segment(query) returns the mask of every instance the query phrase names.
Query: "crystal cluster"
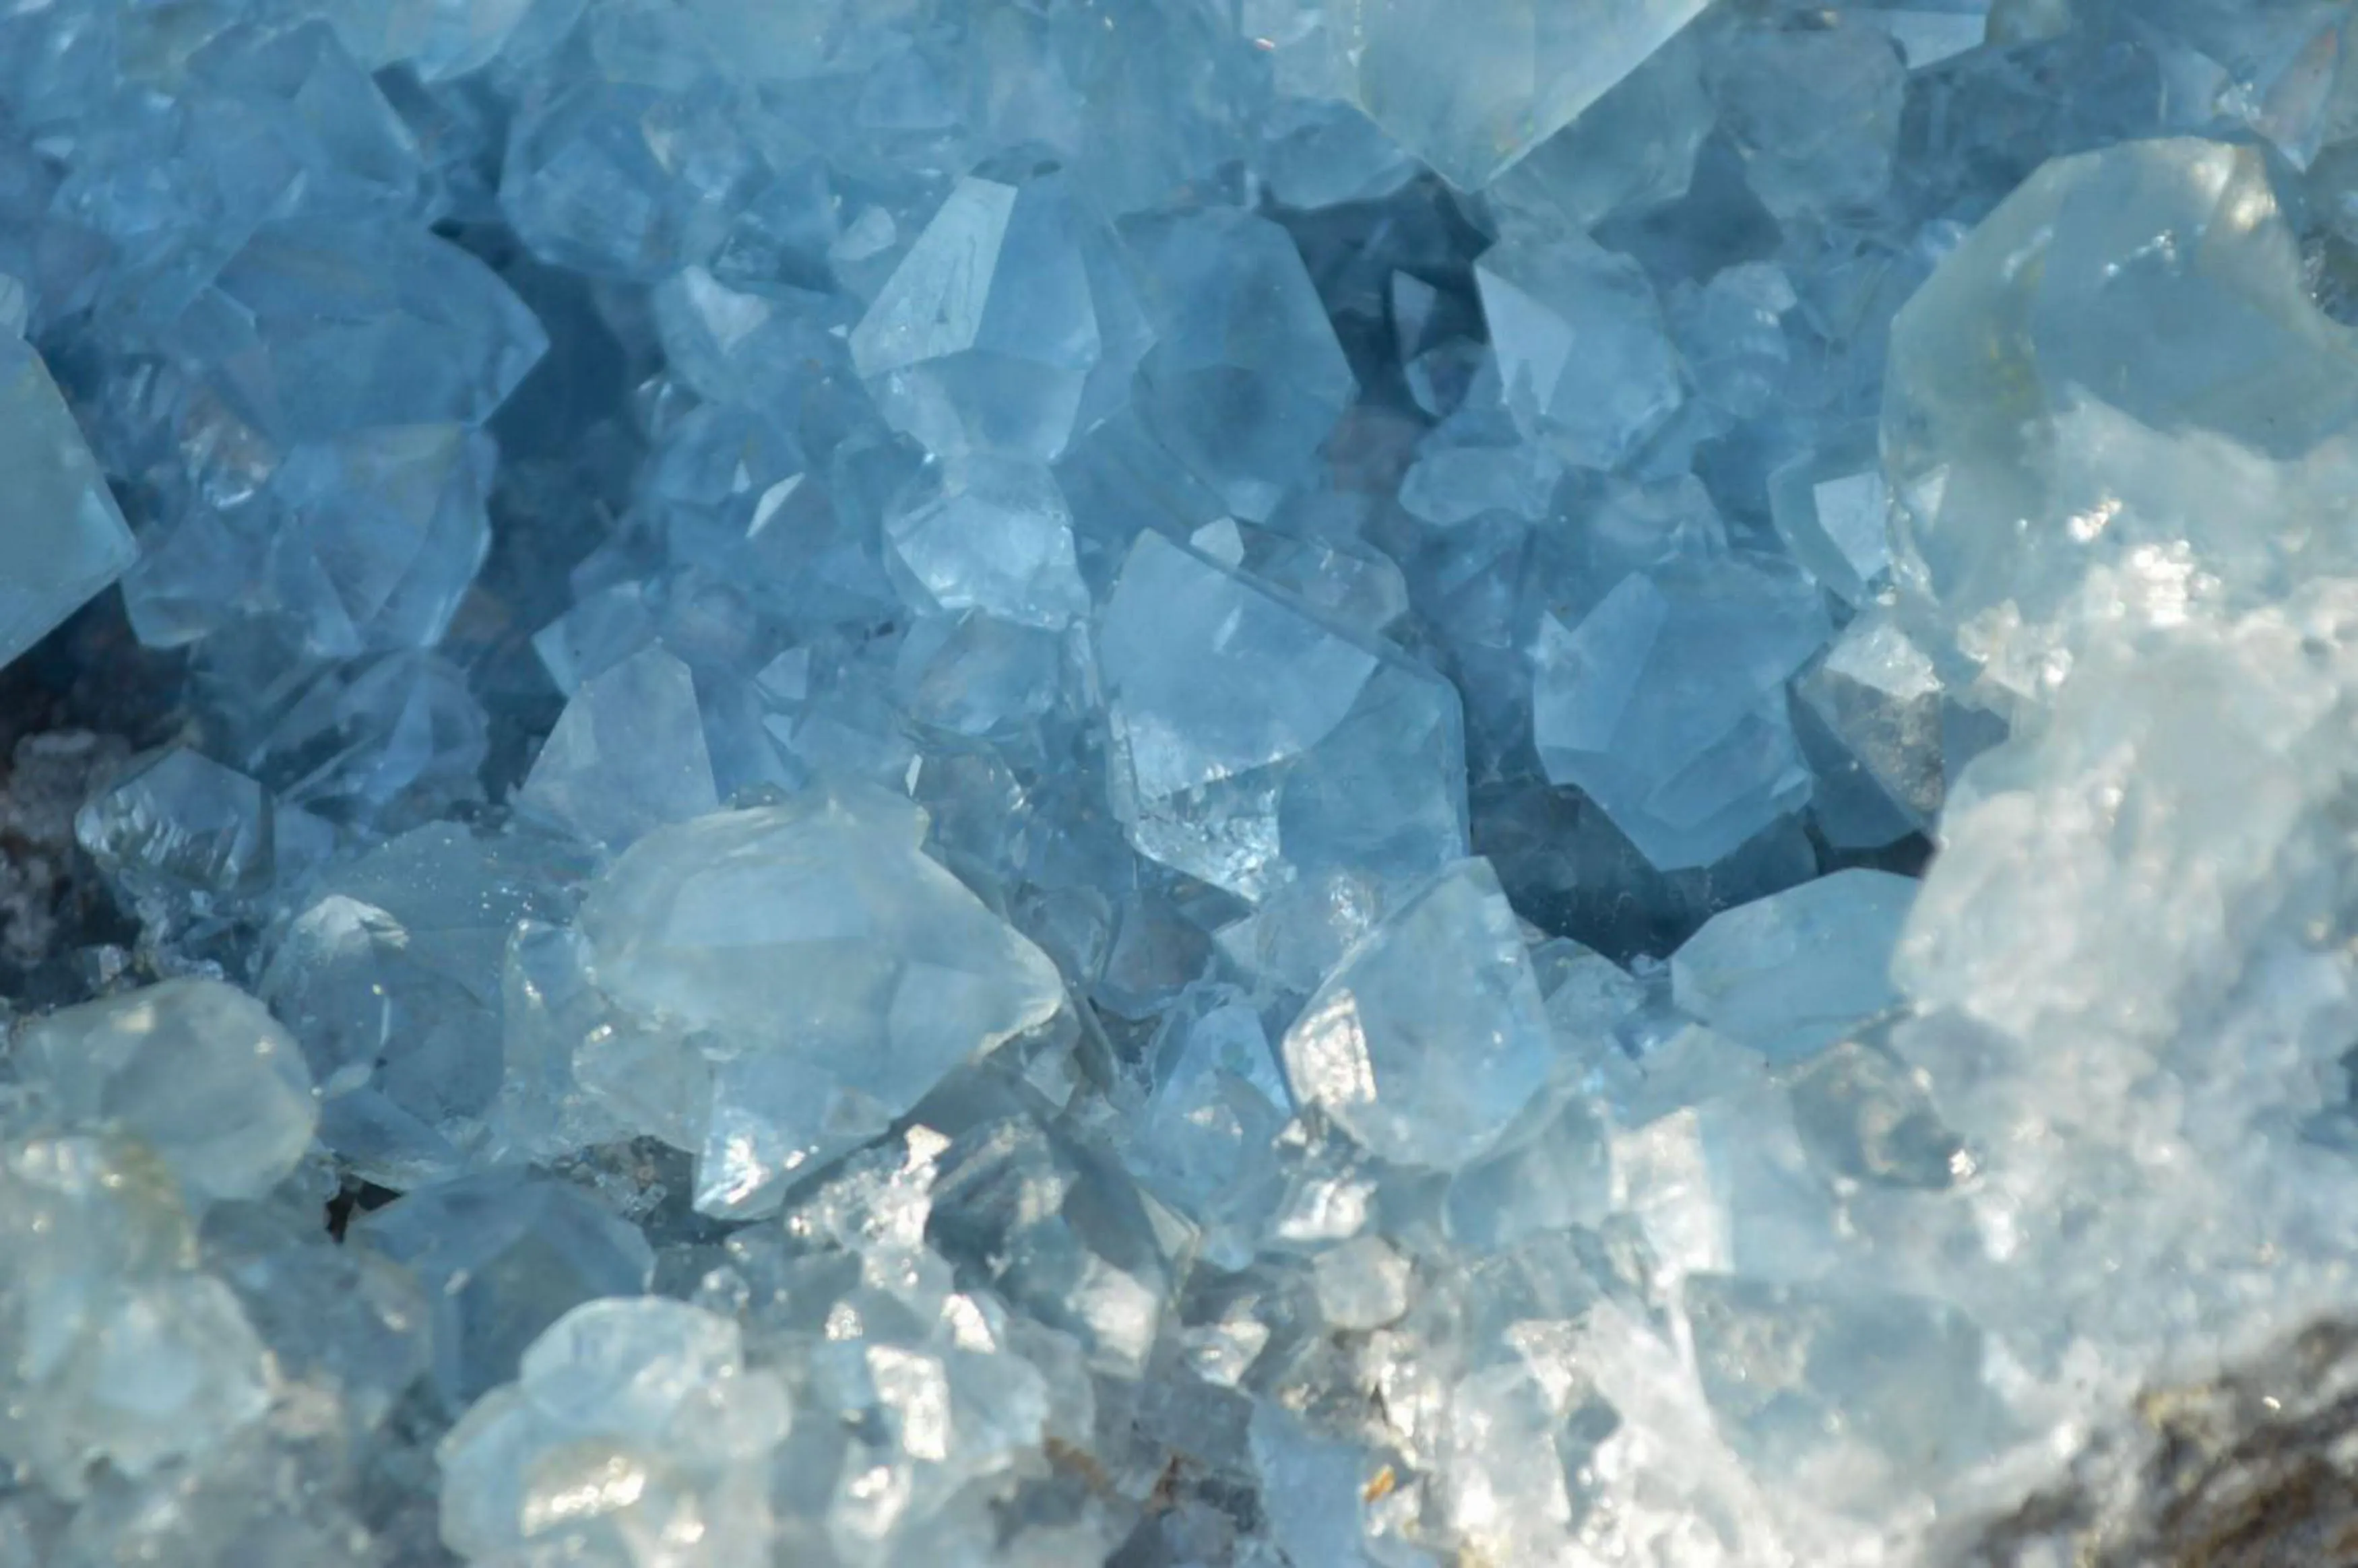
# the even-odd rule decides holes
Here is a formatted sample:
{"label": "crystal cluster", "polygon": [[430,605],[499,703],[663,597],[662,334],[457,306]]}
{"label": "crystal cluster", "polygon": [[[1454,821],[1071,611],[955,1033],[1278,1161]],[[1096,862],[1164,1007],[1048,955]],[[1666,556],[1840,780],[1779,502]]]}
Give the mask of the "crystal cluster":
{"label": "crystal cluster", "polygon": [[[0,983],[0,1568],[1785,1568],[2097,1562],[2050,1487],[2092,1433],[2349,1308],[2357,1183],[2358,84],[2348,6],[2222,0],[52,0],[0,16],[0,630],[8,731],[114,720],[123,658],[155,686],[67,791],[34,733],[1,782]],[[94,878],[109,908],[32,896]]]}

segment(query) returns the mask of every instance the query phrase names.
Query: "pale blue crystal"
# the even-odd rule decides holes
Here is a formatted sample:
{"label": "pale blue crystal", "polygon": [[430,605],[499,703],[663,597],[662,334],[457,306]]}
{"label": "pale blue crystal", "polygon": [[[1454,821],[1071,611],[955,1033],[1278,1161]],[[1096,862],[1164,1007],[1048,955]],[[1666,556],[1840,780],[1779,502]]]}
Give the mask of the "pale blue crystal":
{"label": "pale blue crystal", "polygon": [[1865,428],[1840,433],[1770,474],[1768,495],[1776,529],[1797,561],[1823,587],[1852,606],[1863,606],[1887,581],[1889,563],[1887,527],[1889,494],[1880,472],[1873,431]]}
{"label": "pale blue crystal", "polygon": [[1715,553],[1683,553],[1624,579],[1574,627],[1550,617],[1542,622],[1537,653],[1533,726],[1540,756],[1552,781],[1581,787],[1658,869],[1708,866],[1806,801],[1810,780],[1796,751],[1786,707],[1785,682],[1825,643],[1830,630],[1821,597],[1805,577],[1778,557]]}
{"label": "pale blue crystal", "polygon": [[1484,308],[1497,356],[1505,406],[1526,439],[1547,445],[1570,465],[1609,470],[1622,466],[1672,417],[1685,398],[1684,379],[1652,287],[1639,265],[1577,236],[1510,237],[1486,254],[1476,267]]}
{"label": "pale blue crystal", "polygon": [[190,352],[209,362],[224,396],[255,427],[288,442],[328,439],[373,427],[451,422],[471,425],[486,420],[546,351],[546,337],[531,313],[488,267],[454,245],[406,226],[295,221],[263,228],[226,265],[174,330]]}
{"label": "pale blue crystal", "polygon": [[1716,915],[1674,954],[1671,967],[1674,998],[1682,1009],[1777,1062],[1796,1060],[1833,1043],[1861,1022],[1897,1004],[1900,995],[1890,976],[1891,960],[1918,885],[1912,879],[1865,869],[1849,869]]}
{"label": "pale blue crystal", "polygon": [[577,1187],[535,1176],[503,1171],[423,1188],[354,1221],[350,1238],[409,1266],[427,1291],[434,1388],[454,1411],[514,1375],[523,1355],[542,1332],[579,1304],[600,1297],[640,1294],[649,1284],[654,1260],[643,1235]]}
{"label": "pale blue crystal", "polygon": [[1594,5],[1563,6],[1538,0],[1483,0],[1469,8],[1427,0],[1342,0],[1344,31],[1355,41],[1357,99],[1372,119],[1461,189],[1477,189],[1601,98],[1703,9],[1702,0],[1605,0]]}
{"label": "pale blue crystal", "polygon": [[1841,847],[1871,847],[1930,827],[1944,800],[1949,774],[1962,760],[1948,756],[1952,705],[1931,658],[1887,611],[1870,608],[1849,624],[1824,654],[1796,679],[1793,687],[1795,731],[1818,779],[1812,809],[1830,841]]}
{"label": "pale blue crystal", "polygon": [[42,1083],[54,1114],[78,1126],[111,1126],[145,1142],[171,1172],[190,1205],[262,1195],[290,1173],[309,1144],[319,1114],[309,1073],[295,1042],[260,1003],[234,988],[215,980],[182,979],[49,1014],[17,1038],[15,1051]]}
{"label": "pale blue crystal", "polygon": [[442,638],[490,548],[491,534],[485,506],[493,455],[489,438],[451,424],[406,424],[295,448],[272,480],[270,501],[279,509],[266,565],[276,606],[300,622],[307,651],[339,658],[380,650],[431,647]]}
{"label": "pale blue crystal", "polygon": [[178,744],[141,759],[82,806],[75,817],[75,839],[134,907],[163,913],[182,905],[198,909],[258,893],[269,885],[275,867],[276,816],[274,800],[255,781]]}
{"label": "pale blue crystal", "polygon": [[1866,209],[1882,195],[1889,181],[1906,89],[1907,67],[1890,32],[1840,15],[1832,26],[1737,27],[1717,38],[1706,77],[1725,130],[1745,158],[1747,183],[1770,211],[1784,220]]}
{"label": "pale blue crystal", "polygon": [[1164,445],[1238,517],[1266,518],[1285,491],[1314,478],[1317,453],[1356,391],[1355,380],[1296,247],[1284,231],[1266,220],[1231,210],[1211,209],[1184,215],[1137,219],[1123,225],[1122,236],[1138,258],[1154,343],[1141,363],[1139,398],[1148,421]]}
{"label": "pale blue crystal", "polygon": [[0,468],[9,475],[10,499],[0,519],[0,666],[8,664],[123,573],[136,558],[136,546],[91,453],[38,354],[14,335],[0,335],[0,428],[9,433],[0,444]]}
{"label": "pale blue crystal", "polygon": [[298,1039],[323,1096],[319,1138],[373,1180],[400,1189],[457,1173],[501,1084],[502,967],[510,931],[518,921],[563,910],[555,866],[447,824],[410,833],[329,874],[276,943],[260,979],[259,991]]}
{"label": "pale blue crystal", "polygon": [[944,1152],[925,1235],[946,1258],[984,1281],[1023,1313],[1076,1340],[1093,1370],[1111,1376],[1137,1379],[1155,1348],[1167,1303],[1192,1238],[1189,1227],[1146,1199],[1103,1152],[1060,1135],[1027,1116],[990,1120],[964,1133]]}
{"label": "pale blue crystal", "polygon": [[712,1065],[710,1101],[694,1141],[698,1156],[698,1207],[715,1214],[756,1213],[777,1203],[782,1182],[798,1171],[825,1164],[882,1131],[954,1067],[1050,1019],[1063,1003],[1063,985],[1048,957],[996,917],[919,847],[925,820],[908,802],[849,791],[664,827],[638,840],[591,891],[580,914],[600,988],[624,1014],[687,1036]]}
{"label": "pale blue crystal", "polygon": [[68,1499],[84,1494],[102,1463],[133,1477],[146,1476],[234,1438],[261,1417],[272,1400],[267,1354],[232,1295],[218,1281],[192,1270],[194,1238],[175,1182],[155,1156],[134,1141],[105,1135],[41,1135],[0,1144],[0,1343],[8,1352],[0,1370],[0,1453]]}
{"label": "pale blue crystal", "polygon": [[1978,1457],[1995,1433],[1994,1398],[1983,1376],[1984,1337],[1980,1327],[1947,1303],[1862,1286],[1774,1285],[1726,1275],[1697,1274],[1687,1281],[1683,1299],[1693,1330],[1701,1384],[1723,1431],[1741,1452],[1759,1459],[1807,1460],[1833,1446],[1857,1450],[1865,1461],[1827,1501],[1872,1507],[1877,1487],[1920,1480]]}
{"label": "pale blue crystal", "polygon": [[644,650],[579,684],[541,751],[516,801],[519,811],[553,823],[589,841],[619,850],[653,827],[706,814],[719,806],[695,685],[689,667],[658,645]]}
{"label": "pale blue crystal", "polygon": [[718,1568],[765,1552],[771,1526],[761,1469],[793,1422],[786,1390],[774,1372],[748,1368],[737,1324],[695,1306],[657,1298],[586,1302],[555,1321],[523,1352],[518,1380],[490,1390],[436,1448],[443,1476],[440,1524],[444,1543],[471,1561],[497,1562],[555,1541],[667,1536],[684,1544],[669,1555],[683,1568]]}
{"label": "pale blue crystal", "polygon": [[1487,194],[1495,210],[1541,223],[1548,232],[1586,231],[1617,211],[1639,211],[1676,199],[1688,190],[1699,149],[1713,127],[1714,114],[1702,80],[1703,51],[1693,32],[1681,32],[1561,129],[1549,135],[1492,181]]}
{"label": "pale blue crystal", "polygon": [[1447,1171],[1465,1166],[1492,1146],[1542,1089],[1555,1064],[1555,1046],[1513,914],[1487,860],[1466,860],[1448,868],[1405,901],[1343,958],[1284,1036],[1282,1054],[1294,1098],[1331,1119],[1368,1152],[1392,1162]]}
{"label": "pale blue crystal", "polygon": [[1045,461],[1057,457],[1076,429],[1110,413],[1146,344],[1139,308],[1109,232],[1089,216],[1065,178],[1052,175],[1013,184],[970,177],[958,182],[850,335],[852,357],[888,421],[942,455],[975,449],[1017,451]]}
{"label": "pale blue crystal", "polygon": [[1258,1014],[1242,993],[1226,986],[1193,989],[1166,1012],[1149,1050],[1150,1082],[1147,1103],[1124,1157],[1152,1192],[1202,1227],[1206,1257],[1224,1267],[1243,1267],[1253,1256],[1264,1206],[1272,1201],[1278,1168],[1271,1144],[1287,1119],[1291,1104],[1273,1047]]}
{"label": "pale blue crystal", "polygon": [[1021,625],[1056,629],[1086,615],[1090,600],[1077,567],[1071,514],[1051,471],[1029,460],[986,454],[955,459],[929,470],[910,492],[895,500],[884,521],[889,559],[910,587],[909,596],[918,608],[955,612],[970,609]]}
{"label": "pale blue crystal", "polygon": [[1110,737],[1113,804],[1133,843],[1150,858],[1256,901],[1292,878],[1344,867],[1389,877],[1419,878],[1463,854],[1466,835],[1460,711],[1448,683],[1381,646],[1326,627],[1305,611],[1151,533],[1138,539],[1099,620],[1098,656]]}
{"label": "pale blue crystal", "polygon": [[[1892,540],[1896,579],[2003,688],[2036,695],[2051,684],[2071,608],[2093,574],[2141,573],[2148,551],[2182,559],[2197,589],[2239,599],[2278,596],[2286,581],[2350,557],[2341,494],[2358,406],[2358,338],[2315,308],[2303,280],[2297,243],[2256,149],[2183,139],[2138,142],[2050,162],[2007,198],[1941,266],[1894,320],[1881,437],[1886,472],[1893,487]],[[2279,529],[2247,525],[2255,503],[2274,515],[2314,515],[2318,525]]]}

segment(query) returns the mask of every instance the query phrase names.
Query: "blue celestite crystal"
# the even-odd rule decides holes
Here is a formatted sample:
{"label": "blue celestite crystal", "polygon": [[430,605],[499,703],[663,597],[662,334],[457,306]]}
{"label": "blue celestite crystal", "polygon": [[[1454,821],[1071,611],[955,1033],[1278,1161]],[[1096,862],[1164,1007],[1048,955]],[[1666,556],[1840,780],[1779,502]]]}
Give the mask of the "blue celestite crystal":
{"label": "blue celestite crystal", "polygon": [[1551,1075],[1554,1049],[1540,993],[1509,908],[1487,861],[1468,860],[1451,867],[1411,896],[1329,974],[1282,1043],[1288,1078],[1299,1101],[1315,1107],[1371,1153],[1398,1163],[1447,1170],[1464,1165],[1498,1140]]}
{"label": "blue celestite crystal", "polygon": [[1541,1568],[2315,1560],[2343,1528],[2358,1040],[2358,27],[2341,0],[46,0],[0,13],[0,1568]]}
{"label": "blue celestite crystal", "polygon": [[708,1103],[688,1108],[687,1145],[698,1154],[698,1206],[719,1215],[757,1212],[778,1202],[779,1184],[802,1168],[826,1162],[881,1132],[957,1065],[1051,1018],[1063,1003],[1063,987],[1047,957],[994,915],[919,849],[925,821],[908,803],[851,792],[699,819],[648,833],[591,890],[580,914],[598,985],[618,1010],[668,1036],[669,1048],[710,1075]]}
{"label": "blue celestite crystal", "polygon": [[1340,8],[1356,50],[1357,100],[1372,119],[1452,183],[1475,190],[1598,100],[1704,8],[1700,0],[1607,0],[1595,6],[1559,7],[1526,0],[1487,0],[1461,10],[1425,0],[1346,0]]}
{"label": "blue celestite crystal", "polygon": [[1807,801],[1811,783],[1793,740],[1783,686],[1828,639],[1829,626],[1822,600],[1805,577],[1781,559],[1737,553],[1675,553],[1655,567],[1626,576],[1575,626],[1547,619],[1539,637],[1533,716],[1533,735],[1550,779],[1583,788],[1654,864],[1664,869],[1709,865]]}
{"label": "blue celestite crystal", "polygon": [[0,567],[0,665],[11,661],[124,572],[135,557],[135,546],[106,484],[38,355],[13,334],[0,334],[0,427],[7,431],[0,460],[11,478],[11,498],[0,518],[5,565]]}
{"label": "blue celestite crystal", "polygon": [[1138,396],[1143,415],[1168,449],[1238,517],[1265,518],[1286,490],[1314,478],[1314,460],[1356,389],[1352,373],[1292,240],[1272,222],[1246,214],[1217,209],[1126,223],[1122,237],[1138,260],[1153,343],[1141,362]]}
{"label": "blue celestite crystal", "polygon": [[1394,653],[1324,625],[1304,610],[1151,533],[1136,544],[1100,616],[1098,655],[1109,735],[1113,806],[1141,853],[1256,902],[1292,878],[1346,865],[1386,876],[1416,878],[1462,855],[1466,835],[1459,706],[1447,684]]}
{"label": "blue celestite crystal", "polygon": [[1145,322],[1109,230],[1086,211],[1066,178],[1050,174],[1018,185],[969,178],[956,186],[851,334],[852,354],[887,420],[936,451],[1011,450],[1053,460],[1076,430],[1111,412],[1145,346]]}

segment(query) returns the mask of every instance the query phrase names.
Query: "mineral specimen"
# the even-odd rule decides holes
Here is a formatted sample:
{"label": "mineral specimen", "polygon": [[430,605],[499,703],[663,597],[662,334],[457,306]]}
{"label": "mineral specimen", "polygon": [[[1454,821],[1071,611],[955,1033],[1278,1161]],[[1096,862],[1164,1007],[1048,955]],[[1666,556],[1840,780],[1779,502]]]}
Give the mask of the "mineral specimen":
{"label": "mineral specimen", "polygon": [[0,16],[0,1568],[2278,1568],[2348,1555],[2358,799],[2358,69],[2340,0],[42,0]]}

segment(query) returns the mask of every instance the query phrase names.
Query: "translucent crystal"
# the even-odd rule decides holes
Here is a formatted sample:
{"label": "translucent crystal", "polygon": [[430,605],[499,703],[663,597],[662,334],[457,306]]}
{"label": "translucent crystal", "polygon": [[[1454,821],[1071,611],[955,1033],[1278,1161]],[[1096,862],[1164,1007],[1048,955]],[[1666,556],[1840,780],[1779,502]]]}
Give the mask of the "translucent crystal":
{"label": "translucent crystal", "polygon": [[486,1392],[440,1443],[442,1539],[469,1561],[503,1561],[535,1543],[587,1539],[624,1544],[648,1536],[682,1541],[666,1560],[681,1564],[729,1564],[764,1551],[772,1525],[762,1467],[792,1424],[787,1392],[773,1374],[746,1368],[738,1325],[687,1303],[645,1298],[589,1302],[555,1321],[523,1352],[519,1379]]}
{"label": "translucent crystal", "polygon": [[962,1134],[944,1153],[925,1235],[936,1249],[1035,1320],[1069,1336],[1083,1350],[1092,1369],[1122,1379],[1140,1377],[1154,1349],[1167,1303],[1193,1238],[1187,1226],[1144,1197],[1103,1152],[1048,1129],[1028,1115],[989,1119]]}
{"label": "translucent crystal", "polygon": [[44,1085],[56,1114],[77,1125],[111,1125],[147,1144],[174,1175],[191,1204],[261,1196],[289,1173],[309,1145],[318,1113],[309,1074],[296,1044],[258,1001],[230,986],[207,979],[181,979],[51,1013],[25,1032],[16,1047]]}
{"label": "translucent crystal", "polygon": [[1769,502],[1777,531],[1795,557],[1820,583],[1853,607],[1864,605],[1884,580],[1889,568],[1886,517],[1889,497],[1879,470],[1872,432],[1862,429],[1846,433],[1775,471],[1769,478]]}
{"label": "translucent crystal", "polygon": [[256,782],[184,746],[172,746],[135,762],[124,774],[83,806],[75,816],[75,838],[131,903],[163,911],[178,903],[200,906],[251,895],[268,887],[275,866],[276,814],[273,799]]}
{"label": "translucent crystal", "polygon": [[[2358,341],[2309,302],[2292,235],[2256,150],[2194,140],[2158,140],[2054,160],[2024,183],[1945,262],[1895,320],[1883,427],[1884,461],[1894,489],[1894,568],[1906,592],[1934,609],[1962,651],[2008,689],[2036,695],[2052,684],[2071,608],[2098,573],[2126,571],[2129,589],[2166,609],[2190,592],[2248,600],[2350,554],[2342,492],[2358,408]],[[2245,527],[2254,508],[2310,520],[2295,529]]]}
{"label": "translucent crystal", "polygon": [[[1798,1464],[1829,1499],[1871,1507],[1877,1487],[1918,1480],[1976,1459],[1993,1436],[1994,1411],[1983,1375],[1983,1336],[1977,1325],[1943,1303],[1865,1288],[1770,1285],[1739,1278],[1706,1274],[1691,1277],[1684,1290],[1703,1386],[1723,1427],[1741,1451]],[[1823,1468],[1831,1450],[1854,1450],[1865,1465],[1848,1470]]]}
{"label": "translucent crystal", "polygon": [[1087,614],[1090,600],[1077,568],[1071,514],[1051,472],[1028,460],[986,455],[959,460],[929,473],[912,492],[897,498],[884,523],[891,559],[912,584],[911,597],[920,607],[952,611],[970,609],[1021,624],[1055,629]]}
{"label": "translucent crystal", "polygon": [[1113,804],[1133,843],[1151,858],[1256,901],[1291,879],[1337,869],[1414,879],[1458,857],[1465,848],[1462,744],[1456,695],[1444,681],[1390,652],[1325,626],[1301,609],[1156,535],[1141,535],[1100,616],[1098,656],[1110,733]]}
{"label": "translucent crystal", "polygon": [[1286,1121],[1290,1104],[1278,1060],[1260,1019],[1243,994],[1219,986],[1195,990],[1167,1011],[1150,1051],[1152,1097],[1123,1156],[1152,1193],[1203,1227],[1206,1256],[1225,1266],[1247,1264],[1255,1249],[1263,1206],[1270,1202],[1278,1168],[1269,1146]]}
{"label": "translucent crystal", "polygon": [[1672,957],[1671,969],[1677,1005],[1775,1061],[1795,1060],[1833,1042],[1857,1022],[1897,1003],[1898,991],[1889,976],[1891,957],[1917,891],[1914,880],[1869,870],[1851,868],[1714,916]]}
{"label": "translucent crystal", "polygon": [[337,657],[388,649],[431,647],[442,638],[490,548],[491,535],[485,503],[493,456],[491,441],[455,424],[405,424],[294,448],[273,477],[269,500],[280,511],[265,565],[276,606],[299,622],[307,650]]}
{"label": "translucent crystal", "polygon": [[258,991],[298,1039],[323,1096],[319,1138],[373,1180],[399,1189],[455,1173],[482,1133],[481,1120],[501,1083],[501,965],[510,930],[519,920],[560,913],[565,861],[439,824],[405,836],[330,873],[272,948]]}
{"label": "translucent crystal", "polygon": [[623,1012],[692,1036],[711,1062],[710,1105],[697,1137],[698,1208],[714,1213],[753,1213],[776,1204],[780,1183],[796,1170],[827,1162],[880,1132],[954,1067],[1055,1015],[1064,989],[1052,963],[919,849],[925,817],[904,801],[846,792],[656,829],[634,844],[590,892],[579,922],[594,950],[598,984]]}
{"label": "translucent crystal", "polygon": [[1906,87],[1907,66],[1890,33],[1844,15],[1832,26],[1774,26],[1733,29],[1716,40],[1708,77],[1724,128],[1745,157],[1747,182],[1769,211],[1783,219],[1865,209],[1881,196],[1890,178]]}
{"label": "translucent crystal", "polygon": [[101,1462],[136,1478],[203,1453],[260,1420],[272,1396],[269,1358],[232,1294],[219,1281],[193,1271],[193,1239],[171,1175],[136,1142],[92,1136],[43,1136],[11,1141],[0,1149],[0,1251],[6,1282],[0,1286],[0,1341],[7,1349],[0,1417],[0,1450],[68,1498],[83,1493]]}
{"label": "translucent crystal", "polygon": [[1487,860],[1467,860],[1444,870],[1345,957],[1283,1039],[1283,1059],[1294,1096],[1328,1117],[1371,1153],[1400,1163],[1447,1171],[1465,1165],[1492,1144],[1546,1083],[1554,1061],[1554,1044],[1516,923]]}
{"label": "translucent crystal", "polygon": [[1683,195],[1693,177],[1696,156],[1714,122],[1714,107],[1703,86],[1702,51],[1693,33],[1681,33],[1492,181],[1487,195],[1502,211],[1538,219],[1551,228],[1585,231],[1617,211],[1642,210]]}
{"label": "translucent crystal", "polygon": [[1125,224],[1122,232],[1141,267],[1146,312],[1156,340],[1140,365],[1139,399],[1148,421],[1163,444],[1238,517],[1266,518],[1285,491],[1314,477],[1315,457],[1356,390],[1353,375],[1297,250],[1284,231],[1259,216],[1217,208],[1178,216],[1141,218]]}
{"label": "translucent crystal", "polygon": [[0,568],[0,666],[14,660],[80,606],[107,587],[134,562],[137,549],[96,464],[38,355],[13,334],[0,335],[0,424],[15,433],[0,449],[0,468],[9,473],[12,500],[0,520],[6,565]]}
{"label": "translucent crystal", "polygon": [[972,177],[960,180],[871,304],[849,340],[854,361],[888,421],[940,454],[1000,449],[1053,460],[1078,428],[1102,418],[1126,395],[1125,382],[1146,347],[1142,318],[1110,232],[1088,214],[1065,177],[1051,175],[1012,184]]}
{"label": "translucent crystal", "polygon": [[1793,687],[1795,730],[1817,778],[1812,811],[1830,841],[1841,847],[1871,847],[1927,827],[1942,806],[1952,763],[1949,754],[1952,719],[1947,691],[1930,658],[1885,611],[1870,609],[1850,622],[1823,656],[1797,677]]}
{"label": "translucent crystal", "polygon": [[1702,10],[1701,0],[1608,0],[1595,6],[1559,7],[1526,0],[1487,0],[1468,11],[1422,0],[1345,0],[1346,28],[1355,43],[1357,101],[1374,121],[1455,186],[1476,190],[1605,95]]}
{"label": "translucent crystal", "polygon": [[546,334],[529,311],[488,267],[455,246],[409,227],[297,221],[265,228],[231,259],[178,329],[192,351],[210,362],[223,395],[254,427],[287,441],[324,440],[368,427],[449,422],[472,425],[488,418],[547,349]]}
{"label": "translucent crystal", "polygon": [[542,1178],[502,1171],[423,1188],[354,1221],[350,1238],[411,1268],[424,1287],[428,1303],[434,1386],[449,1409],[460,1410],[516,1373],[521,1358],[541,1334],[576,1306],[600,1297],[639,1294],[648,1287],[654,1264],[644,1235],[577,1187]]}
{"label": "translucent crystal", "polygon": [[565,827],[585,839],[619,850],[653,827],[709,813],[719,806],[695,685],[688,666],[659,646],[648,648],[581,682],[544,745],[517,798],[518,809]]}
{"label": "translucent crystal", "polygon": [[1547,444],[1569,465],[1603,469],[1620,467],[1676,413],[1684,396],[1683,377],[1651,285],[1636,262],[1574,237],[1510,238],[1484,254],[1476,271],[1499,368],[1505,404],[1526,439]]}
{"label": "translucent crystal", "polygon": [[1550,779],[1581,787],[1656,867],[1666,870],[1709,865],[1805,802],[1809,788],[1787,714],[1784,683],[1826,642],[1830,630],[1822,599],[1805,577],[1779,558],[1738,553],[1686,552],[1625,578],[1574,627],[1550,617],[1541,624],[1533,700],[1533,732]]}

